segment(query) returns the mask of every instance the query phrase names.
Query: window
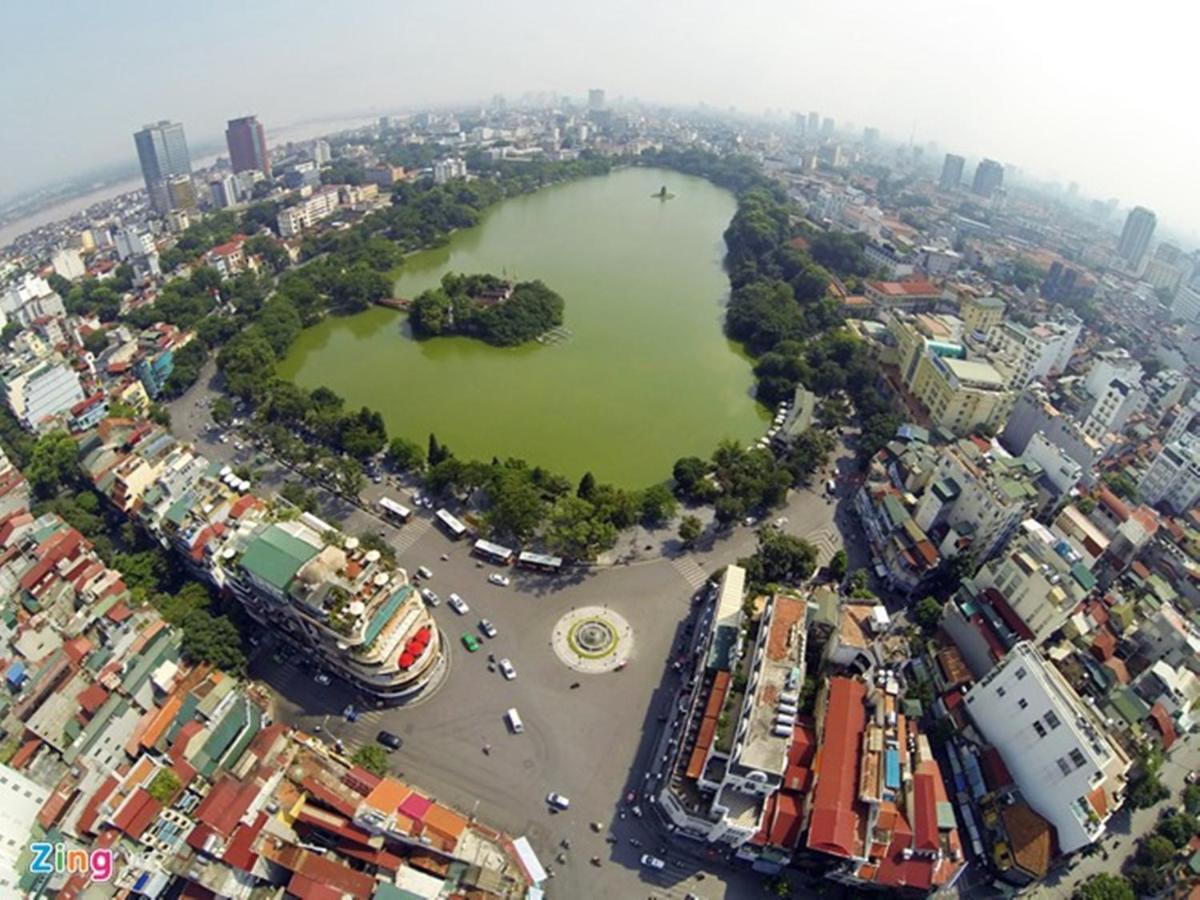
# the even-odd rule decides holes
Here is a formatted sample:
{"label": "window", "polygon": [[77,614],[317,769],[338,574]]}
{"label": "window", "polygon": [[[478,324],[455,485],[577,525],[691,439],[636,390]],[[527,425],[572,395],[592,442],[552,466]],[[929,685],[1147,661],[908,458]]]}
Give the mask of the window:
{"label": "window", "polygon": [[1055,713],[1051,710],[1043,717],[1046,724],[1052,731],[1061,725],[1061,722]]}
{"label": "window", "polygon": [[1046,735],[1046,730],[1040,721],[1035,721],[1032,726],[1039,738],[1044,738]]}
{"label": "window", "polygon": [[1026,677],[1027,673],[1024,667],[1019,667],[1015,673],[1017,680],[1021,680]]}
{"label": "window", "polygon": [[1058,766],[1064,775],[1070,774],[1071,770],[1071,765],[1065,757],[1059,757],[1057,761]]}
{"label": "window", "polygon": [[1000,697],[1004,697],[1006,694],[1006,689],[1002,686],[997,687],[997,695]]}
{"label": "window", "polygon": [[1071,761],[1074,764],[1075,768],[1079,768],[1086,764],[1086,758],[1079,748],[1075,748],[1069,754]]}
{"label": "window", "polygon": [[1024,698],[1020,698],[1018,701],[1018,705],[1020,709],[1025,710],[1028,706],[1028,701]]}

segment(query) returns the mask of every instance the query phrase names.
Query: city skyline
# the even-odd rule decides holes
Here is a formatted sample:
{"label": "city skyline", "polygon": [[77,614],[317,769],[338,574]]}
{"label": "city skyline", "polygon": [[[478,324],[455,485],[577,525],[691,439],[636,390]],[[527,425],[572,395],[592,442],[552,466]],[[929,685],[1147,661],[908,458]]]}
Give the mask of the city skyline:
{"label": "city skyline", "polygon": [[[589,87],[603,86],[610,102],[637,96],[651,102],[807,112],[872,126],[898,140],[908,136],[975,159],[989,157],[1043,177],[1078,182],[1086,195],[1154,208],[1167,229],[1200,231],[1200,198],[1187,176],[1199,126],[1179,114],[1177,97],[1159,86],[1182,72],[1186,28],[1156,29],[1154,53],[1142,48],[1137,34],[1156,22],[1153,9],[1132,23],[1095,16],[1076,22],[1069,11],[1037,8],[1038,29],[1020,29],[1020,10],[1011,11],[987,33],[967,28],[967,14],[944,2],[923,3],[922,28],[897,42],[899,12],[874,10],[867,19],[848,8],[800,16],[772,2],[735,12],[718,7],[684,22],[671,5],[645,10],[620,5],[570,12],[527,2],[518,16],[463,2],[393,21],[383,6],[372,19],[373,43],[392,47],[391,33],[408,48],[404,54],[356,53],[353,64],[324,65],[325,50],[352,38],[355,27],[327,8],[312,8],[293,29],[275,38],[276,4],[238,10],[247,26],[204,54],[210,65],[188,83],[147,76],[188,53],[216,24],[194,11],[174,10],[159,23],[135,19],[131,11],[73,8],[77,30],[63,35],[57,73],[77,94],[79,115],[55,120],[35,92],[0,100],[0,115],[26,126],[28,139],[0,150],[1,168],[20,175],[0,180],[0,196],[6,197],[128,157],[122,137],[142,122],[166,118],[185,123],[196,142],[219,140],[226,119],[252,108],[267,129],[323,115],[385,113],[407,107],[478,101],[496,94],[550,89],[586,100]],[[90,78],[98,45],[123,48],[135,29],[140,40],[119,70],[100,80]],[[1044,54],[1039,36],[1058,27],[1072,31],[1081,50]],[[10,33],[44,29],[48,12],[5,10]],[[851,51],[861,76],[843,81],[823,77],[843,66]],[[1157,134],[1154,165],[1144,165],[1147,134]],[[490,48],[486,71],[473,61],[481,40]],[[31,48],[18,48],[5,64],[20,68]],[[313,62],[294,71],[283,63],[298,54]],[[452,38],[462,52],[447,59],[440,49]],[[854,51],[835,36],[855,34]],[[287,70],[286,90],[271,82]],[[888,93],[867,87],[886,78]]]}

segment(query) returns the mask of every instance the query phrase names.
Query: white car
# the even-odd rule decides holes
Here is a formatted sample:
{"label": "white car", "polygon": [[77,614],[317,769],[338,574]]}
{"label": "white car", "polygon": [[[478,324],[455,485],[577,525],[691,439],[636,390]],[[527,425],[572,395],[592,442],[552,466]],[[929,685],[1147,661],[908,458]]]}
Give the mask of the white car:
{"label": "white car", "polygon": [[510,577],[496,573],[488,575],[488,581],[494,585],[507,587],[510,583]]}
{"label": "white car", "polygon": [[479,623],[479,627],[486,637],[491,638],[495,638],[498,632],[493,623],[487,619],[481,619]]}
{"label": "white car", "polygon": [[552,792],[547,795],[546,801],[550,806],[560,810],[566,810],[570,807],[570,802],[568,798],[556,792]]}
{"label": "white car", "polygon": [[438,606],[440,602],[438,595],[435,592],[428,588],[421,588],[421,595],[428,605],[433,606]]}
{"label": "white car", "polygon": [[665,861],[649,854],[643,854],[640,859],[641,865],[658,870],[664,869],[666,865]]}
{"label": "white car", "polygon": [[502,658],[498,663],[499,668],[501,673],[506,680],[514,680],[516,677],[515,669],[508,658]]}
{"label": "white car", "polygon": [[450,593],[448,600],[448,604],[450,608],[460,615],[466,615],[469,611],[469,606],[464,599],[455,593]]}
{"label": "white car", "polygon": [[319,684],[325,686],[329,685],[331,683],[331,679],[329,675],[323,672],[319,672],[314,677],[314,681]]}

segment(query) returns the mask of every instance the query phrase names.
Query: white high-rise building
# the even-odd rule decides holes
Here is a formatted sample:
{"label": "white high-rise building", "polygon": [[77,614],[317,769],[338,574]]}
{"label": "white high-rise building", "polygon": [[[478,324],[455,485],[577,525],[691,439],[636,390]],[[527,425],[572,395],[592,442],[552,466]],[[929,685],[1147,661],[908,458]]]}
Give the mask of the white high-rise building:
{"label": "white high-rise building", "polygon": [[31,429],[41,430],[44,420],[68,410],[85,397],[78,374],[64,362],[42,361],[23,371],[6,373],[1,377],[6,392],[8,405],[15,416]]}
{"label": "white high-rise building", "polygon": [[51,262],[57,274],[69,280],[80,278],[85,274],[86,269],[78,251],[70,248],[60,248],[51,256]]}
{"label": "white high-rise building", "polygon": [[1004,660],[973,686],[965,697],[966,710],[984,738],[998,749],[1026,803],[1055,827],[1060,849],[1067,854],[1097,840],[1104,832],[1106,822],[1120,805],[1131,760],[1122,749],[1107,738],[1105,723],[1077,693],[1053,665],[1044,660],[1032,643],[1022,642],[1013,647]]}
{"label": "white high-rise building", "polygon": [[434,180],[436,184],[444,184],[448,181],[455,178],[464,178],[467,174],[467,167],[465,161],[456,157],[452,157],[435,162],[433,168]]}
{"label": "white high-rise building", "polygon": [[1123,348],[1114,348],[1096,353],[1091,367],[1088,371],[1084,386],[1088,393],[1093,397],[1101,396],[1113,380],[1120,380],[1131,386],[1139,386],[1143,376],[1142,365]]}
{"label": "white high-rise building", "polygon": [[145,256],[155,251],[155,244],[153,236],[149,233],[133,227],[126,227],[118,231],[116,237],[116,246],[119,257],[123,262],[133,257]]}
{"label": "white high-rise building", "polygon": [[1185,432],[1176,442],[1166,445],[1147,469],[1138,484],[1138,491],[1142,501],[1152,506],[1162,502],[1178,513],[1187,512],[1200,498],[1200,438]]}

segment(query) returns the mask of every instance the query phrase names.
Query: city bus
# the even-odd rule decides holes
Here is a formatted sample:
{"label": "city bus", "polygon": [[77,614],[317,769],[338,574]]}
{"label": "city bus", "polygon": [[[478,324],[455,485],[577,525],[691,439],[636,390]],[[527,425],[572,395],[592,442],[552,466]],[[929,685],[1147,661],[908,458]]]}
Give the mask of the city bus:
{"label": "city bus", "polygon": [[559,557],[525,551],[520,553],[517,559],[517,565],[520,567],[550,573],[556,573],[562,570],[563,560]]}
{"label": "city bus", "polygon": [[460,539],[467,535],[468,529],[462,522],[443,508],[437,510],[435,515],[438,522],[452,539]]}
{"label": "city bus", "polygon": [[412,510],[389,498],[385,497],[379,500],[379,505],[387,519],[402,524],[408,521],[412,514]]}
{"label": "city bus", "polygon": [[508,565],[513,561],[514,551],[506,547],[481,539],[473,544],[473,552],[477,555],[497,564]]}

